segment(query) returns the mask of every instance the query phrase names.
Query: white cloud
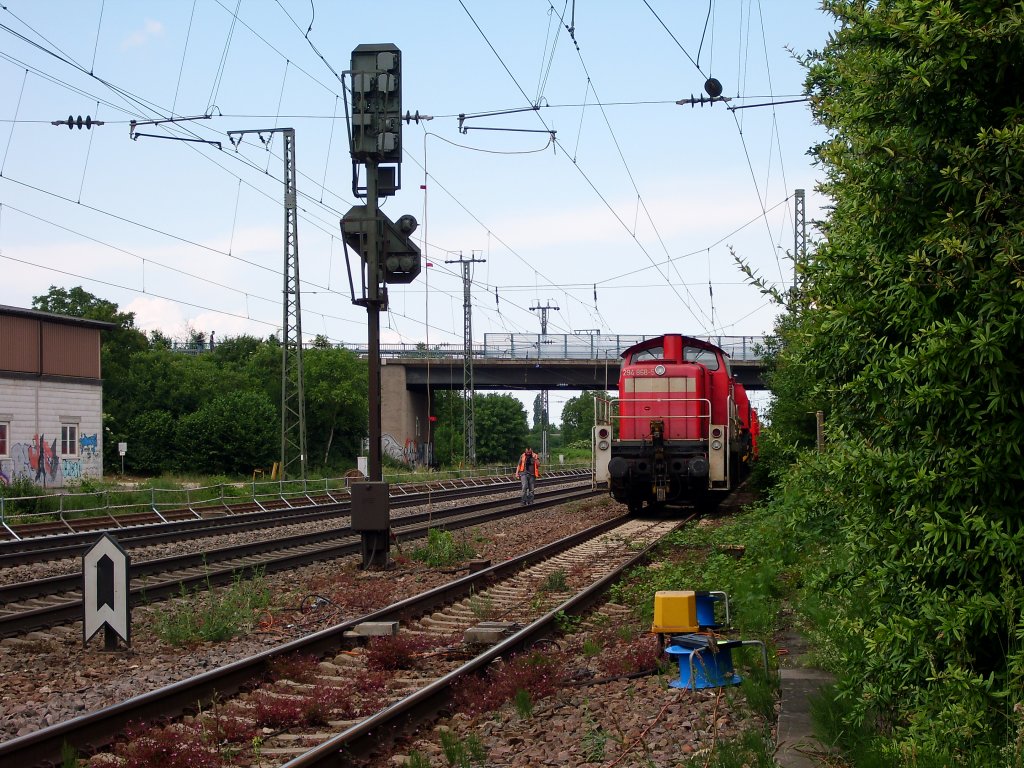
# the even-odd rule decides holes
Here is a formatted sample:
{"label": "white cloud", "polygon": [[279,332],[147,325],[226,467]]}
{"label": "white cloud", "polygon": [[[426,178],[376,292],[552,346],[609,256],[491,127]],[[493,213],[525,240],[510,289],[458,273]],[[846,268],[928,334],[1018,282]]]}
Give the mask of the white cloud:
{"label": "white cloud", "polygon": [[146,333],[152,330],[158,330],[172,337],[182,335],[188,325],[181,306],[173,302],[158,298],[146,296],[140,296],[122,308],[122,311],[135,312],[135,326]]}
{"label": "white cloud", "polygon": [[127,48],[140,47],[146,44],[151,38],[163,36],[164,31],[164,27],[161,22],[149,19],[146,19],[140,29],[132,31],[122,43],[122,49]]}

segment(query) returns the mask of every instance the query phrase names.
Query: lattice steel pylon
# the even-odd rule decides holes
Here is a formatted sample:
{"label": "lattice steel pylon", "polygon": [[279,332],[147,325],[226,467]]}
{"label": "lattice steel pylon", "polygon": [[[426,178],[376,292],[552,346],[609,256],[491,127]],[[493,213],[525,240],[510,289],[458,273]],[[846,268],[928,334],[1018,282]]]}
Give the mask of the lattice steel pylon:
{"label": "lattice steel pylon", "polygon": [[[541,391],[541,422],[542,438],[541,455],[546,462],[548,458],[548,447],[547,442],[549,421],[549,393],[546,389]],[[547,334],[548,316],[548,311],[553,310],[558,311],[560,308],[549,303],[541,307],[538,300],[537,305],[530,307],[531,311],[539,311],[541,324],[541,338],[538,343],[544,343],[544,338]],[[540,357],[540,349],[538,346],[538,357]]]}
{"label": "lattice steel pylon", "polygon": [[283,136],[284,186],[284,243],[282,345],[281,441],[280,475],[282,479],[297,471],[302,480],[306,479],[306,430],[305,421],[299,264],[295,146],[295,130],[290,128],[228,131],[229,138],[236,148],[243,134],[256,133],[269,150],[269,141],[263,135],[278,133]]}
{"label": "lattice steel pylon", "polygon": [[794,196],[794,269],[793,292],[796,297],[801,279],[799,270],[806,267],[806,222],[805,189],[796,189]]}
{"label": "lattice steel pylon", "polygon": [[460,252],[460,258],[456,260],[446,260],[446,263],[457,263],[461,265],[464,287],[464,364],[463,379],[464,401],[464,441],[465,461],[470,465],[476,464],[475,417],[472,346],[471,267],[472,263],[482,263],[487,260],[472,257],[466,260]]}

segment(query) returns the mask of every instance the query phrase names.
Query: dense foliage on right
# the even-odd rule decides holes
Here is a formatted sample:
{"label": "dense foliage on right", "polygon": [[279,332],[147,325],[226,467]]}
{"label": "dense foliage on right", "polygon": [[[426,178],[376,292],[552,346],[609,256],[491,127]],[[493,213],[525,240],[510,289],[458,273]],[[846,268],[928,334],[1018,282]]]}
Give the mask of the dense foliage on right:
{"label": "dense foliage on right", "polygon": [[[1024,5],[993,0],[827,0],[824,5],[840,22],[825,48],[806,57],[813,116],[828,129],[828,139],[813,149],[826,175],[821,190],[834,203],[770,350],[772,387],[779,399],[772,417],[778,484],[772,502],[787,509],[793,529],[783,535],[823,549],[818,572],[807,576],[807,594],[818,596],[817,623],[824,661],[840,674],[836,700],[846,720],[845,743],[857,765],[1024,765],[1024,395],[1024,88]],[[826,412],[827,448],[821,456],[810,451],[814,409]]]}

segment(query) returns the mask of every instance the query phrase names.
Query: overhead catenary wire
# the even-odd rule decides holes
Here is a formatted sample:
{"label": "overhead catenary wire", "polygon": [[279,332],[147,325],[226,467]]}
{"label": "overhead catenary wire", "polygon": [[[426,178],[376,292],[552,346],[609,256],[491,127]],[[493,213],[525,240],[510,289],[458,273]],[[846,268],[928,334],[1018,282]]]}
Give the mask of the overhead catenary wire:
{"label": "overhead catenary wire", "polygon": [[[337,229],[333,222],[328,223],[322,220],[326,217],[321,217],[321,223],[324,223],[323,230],[325,231]],[[321,187],[320,193],[321,201],[317,201],[323,203],[324,192],[324,188],[328,185],[322,182],[318,185]],[[310,215],[310,214],[319,216],[319,214],[323,212],[319,210],[313,211],[304,209],[304,215]],[[593,312],[596,310],[596,301],[594,306],[587,302],[588,311]],[[331,292],[330,278],[328,276],[328,284],[326,288],[326,292]],[[670,259],[663,262],[660,260],[656,260],[661,263],[667,264],[674,261],[674,259]],[[238,198],[236,192],[236,208],[235,215],[237,219],[237,202]],[[490,278],[484,281],[485,284],[491,284]],[[249,162],[246,162],[246,166],[253,167],[253,164]],[[330,115],[325,115],[323,119],[331,119]],[[227,169],[227,173],[234,173],[233,169]],[[241,29],[243,24],[241,22],[238,24],[238,28]],[[215,157],[210,153],[204,153],[208,156]],[[225,7],[224,3],[218,3],[221,7]],[[335,104],[338,97],[335,93]],[[494,285],[494,288],[497,289],[500,285]],[[259,170],[262,172],[263,169],[255,168],[255,170]],[[260,191],[261,196],[262,195],[266,194],[262,191]],[[232,233],[234,230],[234,221],[232,227]],[[303,19],[303,26],[305,26],[305,19]],[[655,268],[653,263],[650,268]],[[238,6],[234,9],[238,12]],[[241,183],[241,177],[240,177],[239,187]],[[307,38],[309,31],[307,28]],[[334,237],[334,234],[332,230],[332,237]],[[246,181],[245,183],[247,184],[250,182]],[[229,248],[229,252],[233,249]],[[284,10],[283,5],[281,10]],[[230,9],[225,9],[228,10],[230,13]],[[325,61],[325,64],[329,63]],[[325,179],[326,177],[326,171],[325,173]],[[304,217],[304,223],[306,220]],[[274,116],[279,117],[280,115]],[[575,300],[575,297],[572,298]],[[233,14],[233,16],[237,14]],[[234,21],[231,23],[235,23]],[[277,4],[281,5],[280,3]],[[172,110],[173,113],[173,107]]]}
{"label": "overhead catenary wire", "polygon": [[[756,176],[741,122],[735,111],[731,111],[739,137],[743,152],[751,177],[766,229],[772,252],[779,270],[780,278],[784,279],[781,263],[767,218],[766,202]],[[691,63],[704,75],[697,61],[693,59],[681,44],[668,26],[654,10],[646,0],[642,0]],[[765,62],[769,80],[769,92],[773,91],[766,45],[764,38],[764,27],[763,16],[761,16],[762,42],[765,49]],[[737,82],[741,82],[745,75],[741,74]],[[750,24],[748,19],[747,31],[749,35]],[[759,14],[761,7],[758,1]],[[773,118],[773,131],[775,123]]]}
{"label": "overhead catenary wire", "polygon": [[176,83],[174,96],[171,107],[171,114],[174,115],[177,105],[177,101],[180,91],[181,81],[184,70],[187,55],[192,32],[192,28],[195,16],[196,7],[198,0],[193,0],[193,2],[186,31],[185,42],[182,49],[182,55]]}
{"label": "overhead catenary wire", "polygon": [[[630,230],[628,225],[615,210],[604,194],[599,190],[594,182],[577,162],[572,162],[573,166],[624,229],[631,234],[632,240],[653,264],[654,260],[650,253]],[[460,5],[500,63],[525,101],[529,103],[529,98],[498,52],[462,0],[458,0]],[[690,305],[672,285],[674,291],[682,304],[693,316],[696,321],[704,327],[703,323]],[[543,117],[537,114],[537,118],[548,131],[552,131]],[[555,142],[560,145],[568,158],[569,154],[566,149],[556,137]],[[666,275],[663,275],[671,287],[671,282]]]}
{"label": "overhead catenary wire", "polygon": [[[262,190],[258,190],[260,194],[265,195],[267,194]],[[251,162],[247,161],[246,160],[247,164],[252,165]],[[304,209],[303,208],[303,213],[307,213],[308,212]],[[304,284],[307,281],[303,281]]]}

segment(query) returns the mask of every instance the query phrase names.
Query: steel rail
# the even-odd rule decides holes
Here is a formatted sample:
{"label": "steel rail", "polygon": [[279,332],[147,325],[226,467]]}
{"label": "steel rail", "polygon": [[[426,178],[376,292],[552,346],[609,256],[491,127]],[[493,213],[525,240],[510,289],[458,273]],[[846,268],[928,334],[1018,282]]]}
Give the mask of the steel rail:
{"label": "steel rail", "polygon": [[66,744],[82,753],[93,752],[110,744],[129,723],[166,719],[191,711],[215,698],[233,694],[259,680],[266,672],[274,659],[294,653],[324,655],[337,651],[343,645],[345,633],[361,623],[369,621],[400,621],[419,616],[469,595],[495,580],[513,575],[525,566],[534,564],[630,521],[630,516],[623,515],[548,544],[530,552],[468,575],[381,609],[196,676],[129,699],[101,710],[0,743],[0,764],[23,767],[60,764],[62,747]]}
{"label": "steel rail", "polygon": [[[94,526],[82,531],[56,533],[13,540],[0,540],[0,565],[5,564],[5,557],[11,553],[24,552],[63,546],[92,544],[99,534],[106,532],[117,534],[119,541],[127,541],[136,536],[144,536],[153,532],[166,531],[171,532],[233,524],[241,518],[256,520],[274,520],[274,516],[295,517],[319,508],[343,507],[349,504],[348,498],[338,501],[325,496],[322,501],[312,501],[299,505],[288,505],[278,501],[276,505],[258,505],[248,501],[228,506],[212,507],[205,511],[220,513],[209,517],[183,517],[162,521],[152,518],[127,525]],[[510,476],[489,476],[490,484],[444,486],[444,481],[439,481],[432,487],[426,483],[406,484],[392,487],[392,505],[404,505],[406,499],[425,498],[439,493],[491,489],[499,493],[501,489],[517,487],[519,480]],[[539,481],[552,484],[591,474],[581,470],[551,472]],[[348,490],[341,490],[337,495],[348,496]],[[90,520],[83,518],[80,522],[86,523]]]}
{"label": "steel rail", "polygon": [[[158,574],[171,575],[160,582],[131,586],[128,601],[132,605],[179,596],[183,588],[216,586],[230,583],[237,578],[250,578],[260,573],[271,573],[289,570],[316,562],[357,554],[361,551],[361,538],[346,527],[333,530],[301,535],[275,541],[254,542],[204,553],[184,555],[132,564],[129,579],[134,580]],[[80,573],[0,587],[0,611],[13,602],[68,593],[73,598],[53,604],[0,615],[0,638],[83,619],[82,577]],[[494,519],[591,497],[604,491],[588,489],[578,491],[556,491],[538,498],[529,508],[507,499],[493,500],[459,509],[440,510],[399,518],[394,534],[398,541],[422,537],[430,528],[453,529],[474,525]],[[248,558],[274,552],[283,553],[258,562],[249,562]],[[212,569],[207,566],[219,562],[221,567]]]}
{"label": "steel rail", "polygon": [[[416,723],[431,719],[448,702],[453,684],[463,677],[481,670],[497,658],[520,651],[552,632],[560,614],[576,615],[583,612],[596,603],[604,593],[626,570],[644,562],[654,548],[660,543],[656,540],[589,586],[533,622],[449,673],[285,764],[281,768],[325,768],[329,766],[348,766],[352,757],[363,757],[378,750],[383,740],[401,730],[406,730]],[[680,521],[675,528],[681,527],[686,521]]]}
{"label": "steel rail", "polygon": [[[17,542],[0,542],[0,568],[49,561],[66,557],[81,556],[104,533],[113,533],[122,547],[128,549],[175,541],[298,524],[348,514],[351,502],[346,501],[240,513],[227,516],[142,524],[128,528],[98,530],[28,539]],[[479,486],[444,489],[419,490],[391,499],[391,508],[400,508],[422,504],[429,500],[440,503],[451,499],[512,491],[518,488],[519,480],[509,481]],[[543,478],[537,485],[549,485],[563,483],[580,477],[587,473],[568,474]]]}

